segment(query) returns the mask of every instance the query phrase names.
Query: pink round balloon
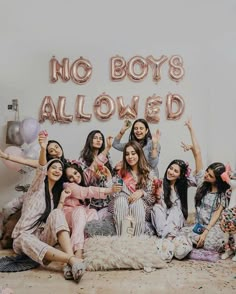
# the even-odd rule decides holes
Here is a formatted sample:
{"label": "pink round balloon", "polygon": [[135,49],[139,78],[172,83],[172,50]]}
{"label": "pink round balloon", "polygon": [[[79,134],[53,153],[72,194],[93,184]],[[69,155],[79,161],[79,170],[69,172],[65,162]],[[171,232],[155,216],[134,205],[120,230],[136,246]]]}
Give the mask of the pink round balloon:
{"label": "pink round balloon", "polygon": [[[7,147],[4,151],[4,153],[6,153],[10,155],[22,157],[23,156],[23,152],[22,151],[19,147],[14,146],[11,146]],[[2,159],[3,162],[5,166],[16,171],[19,171],[21,168],[21,164],[15,162],[9,161],[11,160]]]}
{"label": "pink round balloon", "polygon": [[20,127],[20,132],[25,143],[29,144],[33,142],[37,137],[40,129],[40,126],[37,120],[33,118],[27,118],[22,121]]}

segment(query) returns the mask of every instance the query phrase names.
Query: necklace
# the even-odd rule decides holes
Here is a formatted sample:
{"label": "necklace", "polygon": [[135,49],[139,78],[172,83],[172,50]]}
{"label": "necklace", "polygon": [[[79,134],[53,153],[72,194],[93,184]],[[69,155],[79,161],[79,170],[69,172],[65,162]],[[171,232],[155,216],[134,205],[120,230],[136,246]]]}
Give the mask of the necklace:
{"label": "necklace", "polygon": [[139,177],[140,176],[131,170],[131,173],[135,181],[138,182]]}

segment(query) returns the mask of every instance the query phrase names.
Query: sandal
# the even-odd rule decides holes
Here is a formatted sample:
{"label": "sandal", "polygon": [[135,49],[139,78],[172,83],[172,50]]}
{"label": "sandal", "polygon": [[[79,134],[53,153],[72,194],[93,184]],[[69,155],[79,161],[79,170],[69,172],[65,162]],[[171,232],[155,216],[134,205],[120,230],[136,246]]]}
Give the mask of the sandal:
{"label": "sandal", "polygon": [[63,268],[64,278],[67,280],[73,280],[72,268],[71,267],[69,264],[66,264]]}
{"label": "sandal", "polygon": [[72,269],[72,274],[75,282],[79,283],[84,273],[85,273],[86,267],[86,266],[82,259],[81,262],[76,262],[78,263],[73,264]]}

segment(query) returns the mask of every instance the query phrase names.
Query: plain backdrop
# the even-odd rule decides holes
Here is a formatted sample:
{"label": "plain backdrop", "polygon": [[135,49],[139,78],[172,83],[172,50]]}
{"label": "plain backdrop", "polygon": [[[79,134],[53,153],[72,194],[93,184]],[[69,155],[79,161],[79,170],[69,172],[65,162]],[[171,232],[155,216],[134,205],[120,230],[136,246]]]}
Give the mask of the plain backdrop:
{"label": "plain backdrop", "polygon": [[[116,100],[116,96],[123,96],[126,103],[130,103],[133,96],[139,96],[138,118],[144,116],[146,98],[154,94],[161,96],[163,100],[160,113],[161,121],[157,124],[149,124],[153,133],[158,127],[161,131],[161,152],[159,168],[162,177],[167,165],[173,158],[180,158],[189,162],[194,170],[194,163],[191,153],[184,153],[180,146],[181,141],[190,142],[190,138],[184,123],[187,117],[191,117],[200,143],[205,164],[215,161],[230,162],[233,168],[236,168],[236,143],[235,134],[236,118],[235,114],[236,68],[236,21],[235,17],[236,5],[234,0],[222,1],[218,0],[198,1],[185,0],[173,1],[167,0],[131,1],[80,1],[44,0],[39,2],[26,0],[8,2],[1,0],[0,27],[0,146],[3,151],[6,147],[6,129],[7,121],[15,120],[15,112],[7,109],[13,98],[19,100],[20,120],[27,118],[38,119],[42,101],[45,96],[51,96],[56,105],[59,96],[66,96],[66,113],[75,115],[76,95],[85,95],[85,112],[93,114],[90,122],[81,122],[75,119],[69,124],[52,124],[49,120],[41,124],[41,129],[47,129],[50,138],[57,140],[63,145],[66,157],[72,159],[77,159],[89,132],[94,129],[101,129],[105,136],[115,136],[119,131],[123,122],[119,118],[117,110],[112,118],[106,122],[98,120],[93,113],[93,104],[95,99],[104,92]],[[161,79],[158,83],[153,82],[151,70],[143,81],[134,83],[127,78],[119,82],[115,82],[110,79],[110,58],[116,55],[122,56],[126,61],[135,56],[147,57],[151,55],[155,58],[165,55],[169,58],[176,54],[181,56],[184,61],[185,77],[178,83],[173,82],[168,75],[168,61],[162,66]],[[82,56],[91,62],[93,69],[90,81],[82,86],[69,81],[65,83],[60,80],[52,85],[49,79],[49,62],[53,55],[60,61],[68,57],[71,63]],[[0,161],[0,207],[18,194],[14,188],[16,184],[31,182],[32,172],[23,175],[8,168]],[[165,102],[167,93],[176,93],[182,96],[185,102],[185,111],[179,120],[166,120]],[[121,153],[112,148],[111,155],[114,163],[121,159]],[[191,210],[193,207],[194,188],[189,193]],[[124,139],[128,138],[128,132]]]}

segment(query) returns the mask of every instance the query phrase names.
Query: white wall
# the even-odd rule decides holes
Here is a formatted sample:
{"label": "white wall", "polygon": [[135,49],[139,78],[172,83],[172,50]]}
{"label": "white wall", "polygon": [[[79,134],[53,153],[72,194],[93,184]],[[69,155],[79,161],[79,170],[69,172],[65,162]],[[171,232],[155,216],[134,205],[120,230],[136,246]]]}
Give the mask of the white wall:
{"label": "white wall", "polygon": [[[75,99],[78,94],[86,95],[85,111],[92,112],[92,105],[97,96],[105,92],[115,99],[123,95],[128,103],[133,95],[140,95],[138,118],[143,116],[146,98],[154,93],[162,96],[164,102],[168,92],[177,93],[184,98],[186,105],[185,113],[178,122],[166,120],[164,103],[161,108],[161,122],[157,125],[151,124],[152,131],[160,127],[162,134],[161,142],[162,148],[160,166],[161,176],[164,172],[166,165],[174,158],[184,158],[193,165],[191,154],[184,154],[179,145],[182,140],[189,142],[189,136],[183,125],[186,117],[191,116],[201,145],[206,163],[217,160],[231,163],[236,169],[236,141],[234,137],[234,129],[236,122],[234,112],[236,104],[234,95],[236,87],[235,78],[236,61],[235,0],[222,1],[218,0],[198,1],[181,0],[177,1],[162,1],[158,0],[142,1],[86,1],[21,1],[1,1],[0,24],[1,55],[0,56],[0,147],[5,150],[6,121],[14,119],[14,112],[7,110],[7,106],[15,98],[19,99],[21,120],[27,117],[38,118],[41,103],[45,95],[50,95],[56,103],[58,96],[67,96],[66,112],[75,115]],[[161,79],[158,84],[153,82],[151,72],[143,82],[135,83],[127,79],[121,82],[112,82],[109,77],[109,59],[117,54],[128,60],[135,55],[147,56],[152,55],[157,58],[164,54],[168,57],[179,53],[183,58],[186,72],[183,80],[176,85],[168,76],[168,63],[163,66]],[[67,158],[77,158],[89,131],[95,128],[101,129],[105,135],[115,135],[123,124],[116,113],[109,122],[101,122],[93,116],[90,122],[84,123],[75,120],[68,125],[52,124],[48,121],[42,124],[42,129],[47,129],[50,137],[62,142]],[[60,81],[54,84],[49,83],[49,61],[54,54],[60,60],[66,56],[71,62],[82,56],[90,60],[93,66],[92,79],[85,85],[77,85],[71,81],[64,83]],[[18,183],[28,179],[7,168],[0,161],[0,206],[15,196],[14,186]],[[115,163],[122,155],[113,149],[111,153]]]}

